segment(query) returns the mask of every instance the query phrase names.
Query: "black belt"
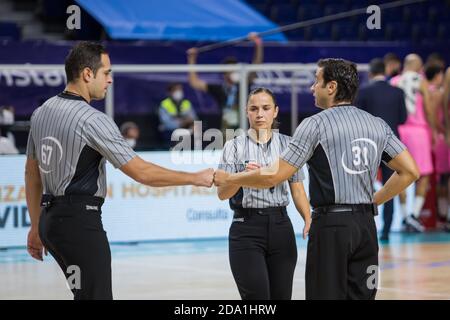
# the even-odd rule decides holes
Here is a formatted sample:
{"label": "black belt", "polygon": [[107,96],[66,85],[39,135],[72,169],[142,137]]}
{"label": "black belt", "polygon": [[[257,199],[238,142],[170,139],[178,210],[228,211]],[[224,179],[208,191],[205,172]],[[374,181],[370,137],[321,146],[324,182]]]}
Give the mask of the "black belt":
{"label": "black belt", "polygon": [[285,206],[280,206],[282,207],[259,208],[240,208],[235,210],[235,212],[243,214],[257,214],[262,215],[281,214],[286,214],[287,210]]}
{"label": "black belt", "polygon": [[75,195],[55,196],[47,194],[43,194],[41,200],[41,207],[49,208],[51,205],[60,203],[69,204],[75,204],[86,203],[95,205],[102,206],[104,202],[104,198],[94,196],[82,195]]}
{"label": "black belt", "polygon": [[377,205],[375,204],[338,204],[334,205],[324,206],[318,207],[313,209],[313,213],[317,214],[338,213],[364,212],[369,212],[373,214],[374,215],[378,215]]}

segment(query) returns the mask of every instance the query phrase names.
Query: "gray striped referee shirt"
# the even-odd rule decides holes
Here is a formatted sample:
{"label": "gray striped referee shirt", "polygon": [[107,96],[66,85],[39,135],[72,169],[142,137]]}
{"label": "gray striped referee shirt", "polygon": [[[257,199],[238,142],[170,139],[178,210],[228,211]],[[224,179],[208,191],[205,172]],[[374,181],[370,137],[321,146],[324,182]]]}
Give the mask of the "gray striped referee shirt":
{"label": "gray striped referee shirt", "polygon": [[29,135],[27,149],[27,156],[38,161],[44,193],[56,196],[69,195],[87,195],[105,197],[107,188],[106,182],[105,165],[107,159],[114,167],[118,168],[130,161],[136,154],[122,137],[114,121],[105,114],[91,107],[82,97],[66,93],[62,93],[49,99],[32,114],[31,121],[31,129]]}
{"label": "gray striped referee shirt", "polygon": [[385,121],[353,106],[348,105],[330,108],[306,119],[299,125],[288,147],[280,157],[295,167],[300,168],[307,162],[309,169],[309,189],[311,206],[316,207],[337,204],[367,204],[373,202],[374,184],[381,159],[387,163],[400,153],[406,148],[395,135]]}
{"label": "gray striped referee shirt", "polygon": [[[248,134],[244,134],[226,142],[222,152],[222,157],[220,162],[218,168],[230,173],[235,173],[245,171],[245,166],[247,162],[255,162],[262,166],[267,166],[279,158],[280,155],[287,147],[291,138],[273,130],[271,139],[267,143],[263,144],[258,143],[248,136]],[[267,189],[242,188],[229,202],[233,210],[241,206],[244,208],[262,208],[286,206],[289,204],[288,182],[285,181],[274,187]],[[304,176],[302,170],[298,170],[289,180],[289,182],[298,182],[304,180]]]}

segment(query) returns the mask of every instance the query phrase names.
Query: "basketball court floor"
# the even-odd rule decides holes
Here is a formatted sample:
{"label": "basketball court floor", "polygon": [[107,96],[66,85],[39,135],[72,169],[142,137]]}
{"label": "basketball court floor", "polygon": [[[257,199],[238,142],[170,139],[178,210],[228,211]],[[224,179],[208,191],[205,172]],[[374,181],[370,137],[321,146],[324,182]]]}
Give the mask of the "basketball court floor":
{"label": "basketball court floor", "polygon": [[[115,299],[205,300],[234,300],[240,298],[231,274],[228,261],[227,239],[209,240],[140,243],[136,244],[112,244],[113,290]],[[389,244],[380,244],[380,278],[377,299],[450,299],[450,234],[442,233],[412,234],[393,233]],[[55,261],[49,256],[42,262],[35,261],[28,256],[24,248],[0,250],[0,299],[72,299],[72,295],[66,286],[65,280]],[[304,277],[306,254],[306,241],[297,237],[299,255],[294,280],[293,299],[300,300],[304,299]]]}

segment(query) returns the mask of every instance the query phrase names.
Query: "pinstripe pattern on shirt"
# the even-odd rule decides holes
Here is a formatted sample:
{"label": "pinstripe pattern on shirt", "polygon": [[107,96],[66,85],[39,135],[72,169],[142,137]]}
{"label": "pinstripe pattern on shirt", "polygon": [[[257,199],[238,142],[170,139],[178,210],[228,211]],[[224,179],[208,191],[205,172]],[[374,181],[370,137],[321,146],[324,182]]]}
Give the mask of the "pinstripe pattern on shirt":
{"label": "pinstripe pattern on shirt", "polygon": [[117,168],[125,164],[137,155],[122,137],[114,121],[105,114],[93,108],[84,100],[66,98],[62,94],[49,99],[32,114],[31,121],[31,127],[28,139],[27,150],[27,156],[38,161],[45,193],[57,196],[64,195],[75,174],[83,149],[87,146],[99,153],[103,157],[98,164],[97,190],[93,196],[106,197],[105,158]]}
{"label": "pinstripe pattern on shirt", "polygon": [[[380,162],[385,159],[392,159],[406,148],[395,135],[385,121],[353,106],[341,106],[328,109],[304,120],[297,129],[288,147],[281,157],[290,164],[296,167],[301,167],[310,160],[319,145],[324,149],[331,172],[335,198],[335,204],[348,204],[373,203],[374,184]],[[319,191],[310,188],[310,193]]]}
{"label": "pinstripe pattern on shirt", "polygon": [[[218,168],[230,173],[244,172],[246,161],[255,162],[262,166],[267,166],[279,158],[280,154],[287,148],[291,137],[273,131],[272,139],[268,143],[262,144],[257,143],[247,134],[241,135],[231,140],[227,141],[223,149],[221,159]],[[288,184],[286,180],[273,188],[263,189],[243,188],[243,193],[242,206],[245,208],[261,208],[287,206],[289,202]],[[301,168],[289,180],[289,182],[299,182],[305,179]]]}

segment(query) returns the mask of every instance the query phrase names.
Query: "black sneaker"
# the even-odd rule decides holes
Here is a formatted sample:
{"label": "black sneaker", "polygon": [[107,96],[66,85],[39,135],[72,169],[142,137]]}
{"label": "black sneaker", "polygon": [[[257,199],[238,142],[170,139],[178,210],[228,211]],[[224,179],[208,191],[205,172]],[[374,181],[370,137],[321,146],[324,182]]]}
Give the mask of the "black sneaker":
{"label": "black sneaker", "polygon": [[406,225],[407,225],[415,232],[421,233],[425,231],[425,227],[423,225],[414,215],[411,215],[406,218]]}
{"label": "black sneaker", "polygon": [[402,225],[401,232],[408,233],[413,233],[414,231],[414,230],[411,225],[407,222],[407,218],[404,218],[402,221]]}
{"label": "black sneaker", "polygon": [[389,235],[387,234],[382,234],[380,237],[380,241],[383,242],[389,242]]}
{"label": "black sneaker", "polygon": [[444,231],[446,232],[450,232],[450,221],[446,221],[448,222],[445,222],[444,227]]}

